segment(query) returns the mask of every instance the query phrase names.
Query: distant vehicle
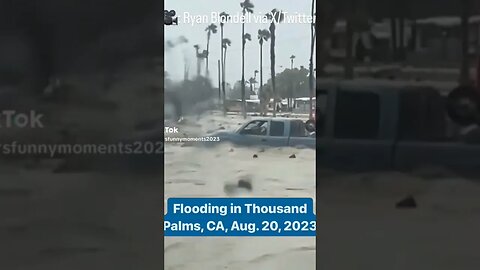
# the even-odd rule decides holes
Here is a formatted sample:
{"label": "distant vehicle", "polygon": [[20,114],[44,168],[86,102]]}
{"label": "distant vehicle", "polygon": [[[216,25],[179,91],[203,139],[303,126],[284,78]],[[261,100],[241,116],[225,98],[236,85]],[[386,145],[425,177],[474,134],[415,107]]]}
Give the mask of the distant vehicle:
{"label": "distant vehicle", "polygon": [[248,121],[235,132],[219,132],[211,136],[219,137],[221,142],[228,142],[239,145],[248,146],[260,146],[281,147],[285,147],[289,146],[294,147],[298,147],[315,148],[315,132],[308,131],[305,123],[301,119],[278,118],[261,118]]}
{"label": "distant vehicle", "polygon": [[461,140],[458,131],[460,126],[450,118],[447,110],[448,96],[437,88],[405,83],[340,81],[332,81],[319,82],[317,96],[323,96],[325,103],[317,105],[317,139],[316,143],[317,151],[317,165],[342,170],[359,171],[382,170],[408,170],[420,167],[429,166],[448,168],[461,173],[480,170],[480,144],[469,144]]}

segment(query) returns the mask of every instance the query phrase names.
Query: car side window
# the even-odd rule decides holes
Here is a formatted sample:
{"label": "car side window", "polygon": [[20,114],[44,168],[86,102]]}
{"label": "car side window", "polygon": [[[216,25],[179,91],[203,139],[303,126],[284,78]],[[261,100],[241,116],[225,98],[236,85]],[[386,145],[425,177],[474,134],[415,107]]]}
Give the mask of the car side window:
{"label": "car side window", "polygon": [[352,91],[339,91],[337,97],[335,115],[335,138],[350,139],[376,139],[379,135],[380,111],[380,101],[379,97],[376,93]]}
{"label": "car side window", "polygon": [[240,132],[240,134],[247,135],[267,136],[267,130],[268,122],[263,120],[254,120],[256,121],[252,121],[243,128]]}
{"label": "car side window", "polygon": [[308,132],[307,132],[305,123],[302,121],[293,121],[289,124],[291,125],[290,132],[290,137],[306,137],[308,136]]}
{"label": "car side window", "polygon": [[284,136],[284,123],[279,121],[271,121],[270,134],[272,136]]}

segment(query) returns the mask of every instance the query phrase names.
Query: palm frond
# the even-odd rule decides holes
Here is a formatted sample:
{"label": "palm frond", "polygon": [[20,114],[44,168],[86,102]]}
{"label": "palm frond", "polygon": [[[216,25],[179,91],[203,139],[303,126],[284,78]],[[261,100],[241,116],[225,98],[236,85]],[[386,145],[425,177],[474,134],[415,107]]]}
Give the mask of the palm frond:
{"label": "palm frond", "polygon": [[231,46],[231,40],[227,38],[224,38],[222,41],[222,43],[224,47]]}
{"label": "palm frond", "polygon": [[185,36],[181,36],[178,38],[178,42],[183,43],[188,43],[188,40]]}
{"label": "palm frond", "polygon": [[220,18],[222,18],[226,20],[230,19],[231,16],[227,13],[226,12],[222,12],[219,14]]}
{"label": "palm frond", "polygon": [[208,25],[205,29],[205,31],[215,33],[217,32],[217,25],[216,25],[212,23],[213,24]]}
{"label": "palm frond", "polygon": [[264,30],[258,30],[258,38],[259,40],[263,40],[267,41],[270,37],[270,32],[266,29],[262,29]]}
{"label": "palm frond", "polygon": [[282,22],[284,20],[284,16],[285,16],[284,12],[275,8],[275,9],[272,10],[271,13],[275,19],[275,22]]}
{"label": "palm frond", "polygon": [[240,3],[240,5],[242,8],[247,10],[250,9],[250,10],[254,8],[254,4],[248,0],[244,0],[246,1]]}

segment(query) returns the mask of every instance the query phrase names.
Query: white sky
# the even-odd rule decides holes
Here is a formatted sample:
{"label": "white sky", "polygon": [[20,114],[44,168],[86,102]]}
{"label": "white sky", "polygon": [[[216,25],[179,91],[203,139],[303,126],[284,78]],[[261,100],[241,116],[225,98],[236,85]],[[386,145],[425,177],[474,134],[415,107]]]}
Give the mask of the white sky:
{"label": "white sky", "polygon": [[[188,57],[190,66],[189,71],[190,78],[196,75],[196,60],[193,45],[200,44],[200,51],[206,49],[207,35],[204,30],[212,21],[191,25],[184,23],[183,12],[188,12],[192,15],[207,15],[210,20],[212,12],[226,12],[232,16],[241,14],[240,0],[203,0],[199,1],[187,0],[165,0],[165,9],[176,11],[179,22],[179,26],[165,26],[165,40],[174,40],[180,36],[184,36],[190,41],[165,52],[165,69],[173,80],[183,80],[184,56]],[[296,55],[295,67],[304,66],[308,68],[310,53],[310,25],[306,23],[280,23],[276,29],[276,73],[290,66],[290,55]],[[231,84],[241,79],[241,23],[227,23],[224,27],[224,38],[229,38],[233,43],[227,50],[226,81]],[[281,10],[292,17],[298,14],[311,16],[311,0],[252,0],[254,6],[254,15],[258,17],[269,12],[274,8]],[[259,46],[257,35],[258,29],[268,29],[269,23],[256,22],[253,20],[245,25],[245,32],[251,34],[253,41],[247,43],[245,49],[245,80],[253,76],[255,70],[259,70]],[[220,27],[217,23],[218,33],[211,36],[210,47],[209,68],[213,86],[217,86],[218,82],[217,62],[220,57]],[[263,71],[264,83],[270,76],[270,66],[269,51],[270,41],[263,45]],[[205,64],[202,64],[202,74],[204,74]]]}

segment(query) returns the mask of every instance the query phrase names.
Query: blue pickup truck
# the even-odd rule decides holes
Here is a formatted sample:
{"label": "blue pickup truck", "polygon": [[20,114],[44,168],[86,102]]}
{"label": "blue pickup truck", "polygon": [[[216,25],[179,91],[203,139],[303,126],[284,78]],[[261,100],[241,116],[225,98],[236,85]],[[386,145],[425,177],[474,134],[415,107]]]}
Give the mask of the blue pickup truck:
{"label": "blue pickup truck", "polygon": [[[385,81],[342,81],[327,80],[317,83],[317,130],[316,134],[317,164],[321,166],[343,170],[365,171],[374,170],[408,170],[420,167],[442,167],[461,172],[480,170],[480,144],[469,144],[459,139],[459,127],[448,115],[446,103],[449,91],[425,84],[404,83]],[[446,87],[454,87],[445,84]]]}
{"label": "blue pickup truck", "polygon": [[237,145],[248,146],[290,147],[302,147],[315,149],[316,143],[315,132],[309,129],[305,122],[299,119],[289,118],[259,118],[248,121],[237,130],[233,132],[217,132],[211,136],[220,137],[220,142],[229,142]]}

